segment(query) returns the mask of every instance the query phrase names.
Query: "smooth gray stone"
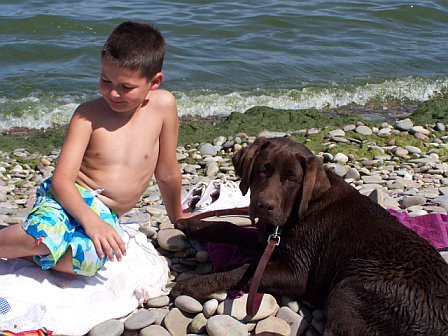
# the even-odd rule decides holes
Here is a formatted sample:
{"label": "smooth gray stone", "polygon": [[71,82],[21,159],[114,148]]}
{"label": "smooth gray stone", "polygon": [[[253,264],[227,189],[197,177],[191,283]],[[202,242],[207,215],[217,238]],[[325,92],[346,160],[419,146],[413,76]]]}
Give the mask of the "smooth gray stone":
{"label": "smooth gray stone", "polygon": [[413,134],[419,133],[425,135],[429,135],[430,133],[431,132],[422,126],[415,126],[411,128],[410,133],[415,133]]}
{"label": "smooth gray stone", "polygon": [[206,325],[206,329],[209,336],[248,336],[248,331],[246,325],[227,315],[216,315],[211,317],[208,321]]}
{"label": "smooth gray stone", "polygon": [[193,319],[179,309],[178,308],[174,308],[165,316],[164,323],[165,328],[169,331],[171,335],[176,336],[182,336],[186,334],[189,325]]}
{"label": "smooth gray stone", "polygon": [[448,252],[441,252],[441,255],[448,264]]}
{"label": "smooth gray stone", "polygon": [[409,158],[409,151],[407,149],[399,147],[398,147],[394,149],[393,152],[396,156],[403,158]]}
{"label": "smooth gray stone", "polygon": [[215,138],[212,143],[213,143],[214,146],[222,146],[227,140],[227,138],[223,136],[219,136]]}
{"label": "smooth gray stone", "polygon": [[190,313],[194,313],[194,314],[202,312],[203,308],[203,306],[195,299],[189,296],[185,295],[180,295],[175,299],[174,304],[175,306],[185,312]]}
{"label": "smooth gray stone", "polygon": [[434,129],[437,131],[442,131],[442,132],[446,130],[444,129],[446,129],[444,124],[439,122],[437,123],[436,124]]}
{"label": "smooth gray stone", "polygon": [[139,330],[148,326],[149,326],[154,323],[157,317],[157,315],[155,312],[144,309],[140,309],[135,313],[130,316],[124,323],[124,326],[126,330]]}
{"label": "smooth gray stone", "polygon": [[415,153],[419,154],[423,151],[419,148],[414,146],[408,145],[406,145],[403,147],[411,153]]}
{"label": "smooth gray stone", "polygon": [[373,134],[371,133],[373,133],[371,128],[367,126],[363,125],[356,127],[356,133],[368,136]]}
{"label": "smooth gray stone", "polygon": [[282,296],[280,302],[282,308],[285,307],[290,308],[288,309],[295,313],[298,313],[300,307],[298,301],[295,299],[288,296]]}
{"label": "smooth gray stone", "polygon": [[165,307],[161,308],[156,308],[151,310],[156,313],[156,317],[157,316],[155,321],[154,324],[159,325],[161,325],[163,320],[164,320],[165,316],[169,313],[169,309],[168,307]]}
{"label": "smooth gray stone", "polygon": [[205,143],[199,147],[200,154],[203,155],[207,155],[214,156],[217,154],[217,150],[216,147],[211,144],[207,143]]}
{"label": "smooth gray stone", "polygon": [[247,314],[246,307],[247,299],[249,294],[244,294],[242,297],[233,299],[228,299],[222,302],[218,305],[217,312],[220,315],[227,314],[240,321],[248,321],[252,322],[261,320],[273,314],[278,310],[279,306],[276,300],[272,295],[268,294],[264,294],[261,301],[260,307],[257,313],[253,316]]}
{"label": "smooth gray stone", "polygon": [[146,303],[146,306],[150,308],[159,308],[163,307],[168,306],[170,301],[169,296],[165,295],[163,295],[161,296],[149,299]]}
{"label": "smooth gray stone", "polygon": [[346,143],[350,141],[349,140],[343,137],[338,137],[334,136],[336,137],[331,137],[331,141],[332,140],[336,142],[342,143]]}
{"label": "smooth gray stone", "polygon": [[349,125],[345,125],[343,128],[343,129],[345,132],[354,131],[356,129],[356,125],[352,124],[347,124]]}
{"label": "smooth gray stone", "polygon": [[401,120],[397,122],[395,127],[399,130],[404,131],[408,131],[414,126],[412,120],[408,118]]}
{"label": "smooth gray stone", "polygon": [[263,131],[259,133],[259,137],[260,136],[268,138],[275,138],[282,137],[286,137],[289,135],[285,132],[277,131]]}
{"label": "smooth gray stone", "polygon": [[279,309],[279,310],[276,315],[276,316],[289,324],[291,328],[291,335],[301,335],[307,326],[308,325],[304,317],[295,312],[290,308],[288,306],[284,306]]}
{"label": "smooth gray stone", "polygon": [[400,203],[404,208],[407,208],[416,205],[422,205],[426,203],[426,198],[422,196],[404,196]]}
{"label": "smooth gray stone", "polygon": [[197,334],[201,333],[201,332],[205,331],[206,325],[207,323],[207,319],[203,313],[199,313],[194,317],[192,322],[190,323],[189,328],[188,328],[190,332]]}
{"label": "smooth gray stone", "polygon": [[381,184],[385,183],[381,176],[377,175],[373,175],[369,176],[362,176],[361,179],[362,179],[364,183],[369,184]]}
{"label": "smooth gray stone", "polygon": [[218,300],[214,299],[210,299],[203,304],[203,312],[206,317],[209,317],[215,314],[216,311],[219,304]]}
{"label": "smooth gray stone", "polygon": [[124,326],[123,322],[116,320],[108,320],[99,324],[94,327],[89,331],[88,336],[120,336],[124,331]]}
{"label": "smooth gray stone", "polygon": [[141,336],[171,336],[171,335],[166,329],[161,326],[157,325],[152,325],[150,326],[145,328],[140,331],[138,335]]}
{"label": "smooth gray stone", "polygon": [[347,178],[351,178],[355,180],[358,180],[360,178],[360,174],[358,170],[356,168],[350,167],[344,177]]}
{"label": "smooth gray stone", "polygon": [[185,235],[182,231],[176,229],[166,228],[168,229],[159,230],[157,236],[157,241],[160,246],[164,249],[168,251],[172,251],[174,252],[183,250],[187,247],[188,243],[187,239]]}
{"label": "smooth gray stone", "polygon": [[289,336],[291,333],[291,328],[289,324],[285,321],[277,317],[270,316],[265,319],[257,323],[255,330],[255,334],[257,335],[265,333],[270,334],[276,333],[274,335]]}
{"label": "smooth gray stone", "polygon": [[343,163],[347,163],[349,159],[348,160],[348,156],[342,153],[339,153],[335,154],[333,161],[334,160],[336,162]]}
{"label": "smooth gray stone", "polygon": [[345,131],[341,129],[334,129],[336,130],[332,130],[328,132],[328,135],[333,138],[334,137],[345,137]]}

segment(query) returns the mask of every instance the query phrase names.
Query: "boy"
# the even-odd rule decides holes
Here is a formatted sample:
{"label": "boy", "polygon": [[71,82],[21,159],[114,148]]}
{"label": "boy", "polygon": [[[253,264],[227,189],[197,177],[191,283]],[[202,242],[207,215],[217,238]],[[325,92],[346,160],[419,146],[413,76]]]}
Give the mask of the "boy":
{"label": "boy", "polygon": [[146,24],[134,22],[124,22],[115,28],[107,40],[102,50],[102,66],[99,86],[102,97],[80,105],[72,116],[66,137],[52,178],[43,182],[37,192],[37,199],[33,209],[24,224],[11,226],[0,231],[0,258],[14,258],[31,256],[44,269],[50,268],[64,272],[92,276],[102,267],[107,259],[120,261],[126,252],[118,217],[133,208],[145,190],[154,173],[170,219],[173,223],[182,216],[181,205],[181,178],[176,156],[178,129],[177,110],[174,95],[164,90],[156,90],[163,80],[162,67],[165,49],[165,41],[158,30]]}

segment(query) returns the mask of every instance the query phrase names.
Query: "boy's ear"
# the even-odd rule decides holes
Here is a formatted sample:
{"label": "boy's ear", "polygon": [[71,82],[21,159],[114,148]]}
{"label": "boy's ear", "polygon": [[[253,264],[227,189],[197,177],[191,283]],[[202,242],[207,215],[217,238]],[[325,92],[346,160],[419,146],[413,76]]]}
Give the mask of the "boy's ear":
{"label": "boy's ear", "polygon": [[163,80],[163,73],[161,72],[159,72],[155,74],[151,80],[151,89],[157,89],[161,84]]}

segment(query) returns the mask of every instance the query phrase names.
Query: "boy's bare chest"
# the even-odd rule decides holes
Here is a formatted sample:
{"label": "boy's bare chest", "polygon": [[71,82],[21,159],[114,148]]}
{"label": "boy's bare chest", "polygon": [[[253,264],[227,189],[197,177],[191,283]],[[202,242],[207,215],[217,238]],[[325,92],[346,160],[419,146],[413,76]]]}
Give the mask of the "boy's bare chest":
{"label": "boy's bare chest", "polygon": [[85,156],[95,160],[99,163],[110,164],[125,164],[129,166],[143,164],[156,159],[158,152],[160,128],[155,125],[149,125],[142,124],[131,127],[121,127],[117,129],[112,129],[100,128],[93,131],[89,144],[86,151]]}

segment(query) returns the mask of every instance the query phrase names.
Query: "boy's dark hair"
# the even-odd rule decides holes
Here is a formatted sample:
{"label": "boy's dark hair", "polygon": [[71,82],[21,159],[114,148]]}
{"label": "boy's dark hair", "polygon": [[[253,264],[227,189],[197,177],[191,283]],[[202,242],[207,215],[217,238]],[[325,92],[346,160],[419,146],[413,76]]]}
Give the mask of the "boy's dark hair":
{"label": "boy's dark hair", "polygon": [[117,26],[112,32],[104,44],[101,54],[102,59],[106,59],[111,62],[119,66],[135,70],[140,70],[145,77],[149,80],[158,72],[162,70],[163,61],[165,52],[165,41],[159,30],[148,24],[130,21],[126,21]]}

